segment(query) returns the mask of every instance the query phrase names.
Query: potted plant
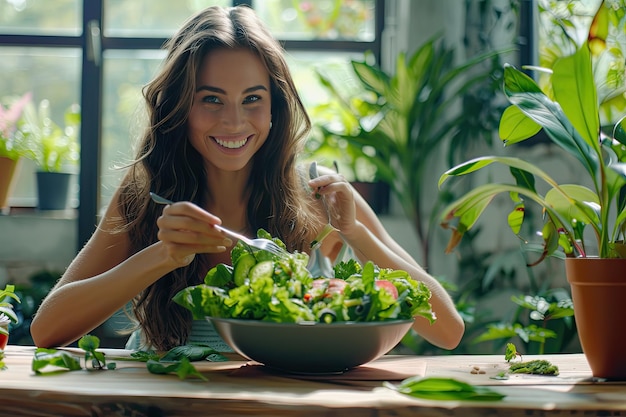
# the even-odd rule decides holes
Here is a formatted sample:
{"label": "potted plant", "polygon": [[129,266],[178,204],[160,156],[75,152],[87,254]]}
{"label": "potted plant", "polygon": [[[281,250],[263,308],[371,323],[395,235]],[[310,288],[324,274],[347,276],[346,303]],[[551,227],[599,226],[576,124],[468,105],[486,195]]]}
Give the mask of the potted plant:
{"label": "potted plant", "polygon": [[9,336],[9,324],[12,323],[17,324],[19,320],[13,309],[13,305],[10,299],[12,299],[17,302],[20,302],[20,298],[14,293],[14,285],[6,285],[4,289],[0,291],[0,350],[3,350],[6,346]]}
{"label": "potted plant", "polygon": [[[329,150],[339,152],[344,158],[338,161],[351,169],[356,180],[380,181],[386,184],[400,203],[405,214],[412,222],[422,247],[422,263],[427,266],[429,259],[429,244],[433,217],[427,217],[438,203],[425,189],[425,180],[437,151],[449,144],[451,156],[455,147],[450,145],[466,133],[471,137],[480,137],[481,133],[467,129],[471,118],[479,119],[478,112],[486,110],[489,106],[475,106],[466,112],[460,109],[460,98],[476,86],[484,86],[491,81],[492,71],[473,71],[478,65],[490,60],[496,63],[500,52],[494,51],[478,55],[459,65],[455,64],[455,49],[446,45],[441,36],[436,35],[417,48],[411,56],[401,53],[397,56],[394,72],[383,71],[373,60],[371,54],[366,54],[364,61],[352,61],[352,67],[360,85],[360,91],[349,96],[325,73],[317,71],[321,82],[334,100],[314,110],[313,118],[324,121],[316,126],[323,134],[323,139],[313,154],[330,156]],[[334,117],[321,118],[320,113],[332,113]]]}
{"label": "potted plant", "polygon": [[20,98],[10,98],[6,99],[5,107],[0,103],[0,209],[7,207],[8,199],[12,190],[14,175],[17,170],[18,164],[21,158],[25,156],[29,156],[30,151],[23,140],[21,135],[16,134],[16,128],[24,107],[31,99],[31,93],[26,93]]}
{"label": "potted plant", "polygon": [[32,146],[33,157],[38,167],[37,176],[38,206],[39,210],[62,210],[67,207],[70,181],[72,176],[71,167],[77,164],[80,156],[78,140],[77,140],[81,119],[79,105],[71,105],[64,114],[64,129],[53,121],[50,115],[50,102],[45,99],[39,103],[38,110],[31,104],[26,106],[19,127],[19,131]]}
{"label": "potted plant", "polygon": [[[449,177],[468,174],[495,163],[508,165],[516,183],[492,183],[478,186],[448,206],[442,213],[442,225],[453,232],[446,251],[450,252],[473,225],[496,195],[507,192],[515,205],[508,217],[508,224],[516,235],[520,232],[527,207],[524,197],[541,206],[544,216],[540,257],[533,265],[549,256],[558,254],[565,259],[565,272],[571,287],[576,322],[582,347],[595,377],[626,379],[626,360],[621,349],[626,343],[622,304],[626,298],[626,248],[624,241],[626,230],[626,141],[624,117],[606,131],[600,125],[600,98],[594,76],[607,77],[603,66],[615,59],[623,64],[623,56],[618,46],[606,47],[609,30],[608,8],[602,4],[594,18],[587,40],[572,55],[561,58],[554,63],[548,97],[529,76],[509,65],[504,68],[504,93],[511,104],[503,113],[500,124],[500,135],[507,146],[523,141],[543,129],[550,141],[578,160],[588,175],[589,186],[578,184],[559,184],[548,173],[522,158],[503,156],[487,156],[470,160],[454,167],[440,176],[440,185]],[[536,177],[546,182],[548,189],[544,194],[535,184]]]}

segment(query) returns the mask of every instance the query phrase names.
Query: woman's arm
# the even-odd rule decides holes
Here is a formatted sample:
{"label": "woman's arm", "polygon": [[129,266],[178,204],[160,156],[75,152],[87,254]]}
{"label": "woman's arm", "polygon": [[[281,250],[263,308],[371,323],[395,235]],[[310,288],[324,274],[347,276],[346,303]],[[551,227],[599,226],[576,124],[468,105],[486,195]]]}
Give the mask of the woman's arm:
{"label": "woman's arm", "polygon": [[97,230],[72,262],[62,277],[40,305],[31,325],[31,333],[36,346],[49,347],[69,344],[97,327],[151,284],[176,268],[188,265],[193,259],[196,253],[224,251],[231,242],[211,225],[219,222],[218,218],[190,203],[178,203],[164,208],[163,215],[158,219],[159,241],[132,255],[129,238],[126,233],[113,233],[114,228],[120,224],[111,219],[120,219],[117,207],[118,198],[116,194]]}

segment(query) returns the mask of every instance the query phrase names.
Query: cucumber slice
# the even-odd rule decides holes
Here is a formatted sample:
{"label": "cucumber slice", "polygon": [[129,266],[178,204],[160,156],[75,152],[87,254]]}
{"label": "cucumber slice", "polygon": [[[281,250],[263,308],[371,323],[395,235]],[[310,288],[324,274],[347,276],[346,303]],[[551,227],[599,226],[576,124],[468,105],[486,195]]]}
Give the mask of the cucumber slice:
{"label": "cucumber slice", "polygon": [[248,253],[239,257],[235,265],[233,273],[233,278],[236,286],[240,286],[244,284],[246,280],[249,276],[251,268],[257,264],[256,258],[252,254]]}
{"label": "cucumber slice", "polygon": [[251,281],[261,278],[272,278],[274,271],[274,261],[263,261],[258,263],[251,268],[249,272],[249,277]]}

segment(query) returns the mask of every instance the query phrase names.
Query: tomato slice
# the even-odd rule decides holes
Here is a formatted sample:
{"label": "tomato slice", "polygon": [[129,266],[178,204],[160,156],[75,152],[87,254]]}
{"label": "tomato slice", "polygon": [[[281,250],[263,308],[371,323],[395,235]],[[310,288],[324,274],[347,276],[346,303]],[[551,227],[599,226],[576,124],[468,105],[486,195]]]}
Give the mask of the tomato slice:
{"label": "tomato slice", "polygon": [[398,298],[398,291],[394,284],[391,282],[387,280],[376,280],[375,284],[378,288],[383,289],[387,291],[396,299]]}
{"label": "tomato slice", "polygon": [[[345,280],[336,278],[321,278],[313,281],[312,286],[313,292],[318,295],[320,291],[324,291],[321,297],[331,297],[335,293],[343,293],[347,283]],[[398,290],[392,282],[387,280],[376,280],[375,284],[379,289],[383,289],[390,293],[396,300],[398,297]]]}
{"label": "tomato slice", "polygon": [[324,290],[323,297],[329,297],[335,293],[342,293],[347,284],[346,280],[335,278],[331,278],[327,279],[325,278],[321,278],[313,281],[312,286],[313,290]]}

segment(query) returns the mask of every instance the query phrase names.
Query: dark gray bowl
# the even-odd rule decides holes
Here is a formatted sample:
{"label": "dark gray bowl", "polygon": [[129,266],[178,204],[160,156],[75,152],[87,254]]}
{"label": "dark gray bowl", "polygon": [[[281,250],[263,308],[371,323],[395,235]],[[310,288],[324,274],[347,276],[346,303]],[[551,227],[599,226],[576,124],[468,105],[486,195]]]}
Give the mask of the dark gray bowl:
{"label": "dark gray bowl", "polygon": [[277,323],[249,320],[206,318],[211,321],[220,335],[231,348],[244,357],[275,369],[293,373],[322,374],[339,373],[374,360],[387,353],[396,346],[411,327],[413,320],[404,320],[377,322],[339,322],[330,324],[314,323]]}

